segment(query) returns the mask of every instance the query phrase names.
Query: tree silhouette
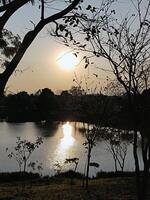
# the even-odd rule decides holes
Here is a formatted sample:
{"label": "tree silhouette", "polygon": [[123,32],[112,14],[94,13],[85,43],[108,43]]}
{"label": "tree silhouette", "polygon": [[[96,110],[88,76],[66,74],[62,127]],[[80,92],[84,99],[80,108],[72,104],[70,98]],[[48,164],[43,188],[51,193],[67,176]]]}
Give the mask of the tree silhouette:
{"label": "tree silhouette", "polygon": [[[76,14],[65,19],[65,24],[70,24],[69,29],[65,29],[62,34],[68,36],[68,41],[65,37],[64,43],[69,46],[78,51],[83,51],[87,53],[83,58],[85,62],[85,69],[91,64],[90,58],[95,57],[99,58],[102,57],[109,62],[110,66],[109,70],[112,72],[124,89],[128,99],[128,110],[130,121],[130,125],[134,131],[134,139],[133,152],[135,163],[137,194],[138,199],[141,200],[146,199],[146,191],[148,180],[148,175],[150,167],[150,149],[149,124],[148,120],[145,120],[147,116],[143,103],[144,99],[142,93],[149,90],[150,84],[149,78],[150,74],[150,24],[149,20],[150,14],[150,2],[145,0],[136,0],[135,2],[131,1],[134,11],[124,16],[119,18],[118,14],[112,5],[115,1],[104,1],[99,8],[93,7],[92,5],[88,5],[84,11],[82,9]],[[142,142],[142,154],[144,169],[141,177],[138,152],[138,133],[139,131]],[[83,36],[84,43],[81,43],[81,38],[79,40],[76,34],[77,32]],[[149,104],[145,104],[145,108],[149,108]],[[58,28],[58,32],[60,33]],[[108,68],[103,70],[107,70]]]}
{"label": "tree silhouette", "polygon": [[26,171],[27,165],[30,158],[32,154],[35,150],[35,149],[39,148],[39,147],[43,142],[42,138],[40,137],[37,138],[35,142],[31,142],[27,140],[23,140],[19,137],[17,137],[16,146],[15,146],[13,151],[10,151],[9,148],[6,148],[7,153],[8,151],[8,156],[11,160],[13,158],[18,164],[20,172],[23,170],[24,174]]}
{"label": "tree silhouette", "polygon": [[42,120],[49,120],[51,114],[55,111],[56,111],[56,107],[57,105],[56,100],[54,94],[50,89],[46,88],[45,88],[40,91],[39,92],[36,104],[37,105],[37,109],[40,114]]}
{"label": "tree silhouette", "polygon": [[[41,13],[41,18],[38,22],[37,24],[34,24],[34,28],[26,33],[26,34],[21,42],[19,41],[17,36],[13,36],[15,37],[18,44],[16,45],[13,44],[13,48],[11,45],[11,54],[10,53],[8,55],[8,48],[5,42],[4,35],[6,29],[4,29],[5,26],[7,22],[16,11],[27,3],[30,2],[34,2],[30,0],[21,0],[23,1],[17,0],[9,1],[3,0],[5,1],[0,2],[0,13],[2,14],[0,18],[0,50],[1,48],[6,57],[10,59],[7,65],[6,64],[4,70],[0,75],[0,95],[2,95],[4,91],[6,84],[8,80],[12,74],[16,69],[20,61],[24,55],[26,51],[34,40],[40,31],[48,24],[53,22],[55,24],[56,20],[60,19],[65,16],[75,8],[80,2],[80,0],[72,0],[74,1],[69,0],[66,8],[52,15],[50,13],[47,17],[45,14],[45,10],[46,2],[43,0],[40,1],[40,6],[39,6]],[[11,59],[10,58],[10,55],[12,55],[12,51],[14,56]],[[9,31],[8,34],[10,33]]]}

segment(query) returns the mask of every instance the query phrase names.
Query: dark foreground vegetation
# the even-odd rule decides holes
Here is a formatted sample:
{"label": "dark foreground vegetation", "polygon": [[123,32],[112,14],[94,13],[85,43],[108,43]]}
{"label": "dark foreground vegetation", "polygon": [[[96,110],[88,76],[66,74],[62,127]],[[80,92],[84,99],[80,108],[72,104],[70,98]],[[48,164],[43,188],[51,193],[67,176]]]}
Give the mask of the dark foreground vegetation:
{"label": "dark foreground vegetation", "polygon": [[[51,177],[45,177],[41,178],[38,174],[33,175],[29,174],[25,174],[24,181],[18,173],[4,174],[0,175],[4,179],[0,184],[0,199],[13,199],[20,200],[25,199],[48,200],[46,199],[53,200],[71,200],[69,199],[76,200],[117,200],[136,200],[135,187],[135,181],[134,174],[127,173],[124,177],[118,175],[114,177],[111,177],[113,173],[103,173],[104,178],[99,177],[94,179],[90,179],[89,184],[89,189],[87,190],[84,188],[82,175],[76,174],[70,173],[72,172],[68,172],[57,176]],[[150,199],[150,191],[147,197],[149,197],[146,199]],[[73,181],[70,180],[73,178]]]}

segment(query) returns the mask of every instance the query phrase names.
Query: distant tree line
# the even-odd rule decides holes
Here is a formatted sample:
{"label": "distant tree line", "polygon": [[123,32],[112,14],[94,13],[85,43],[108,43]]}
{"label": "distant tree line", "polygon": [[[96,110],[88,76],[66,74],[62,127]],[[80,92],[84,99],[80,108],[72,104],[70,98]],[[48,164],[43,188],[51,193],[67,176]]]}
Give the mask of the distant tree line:
{"label": "distant tree line", "polygon": [[[10,94],[5,96],[1,99],[0,108],[0,116],[1,120],[5,120],[11,122],[39,121],[56,121],[60,120],[61,121],[68,120],[90,122],[97,122],[101,121],[105,125],[110,125],[116,127],[130,126],[130,120],[128,116],[127,109],[127,99],[126,95],[118,96],[108,96],[101,94],[95,94],[89,95],[83,93],[85,92],[76,87],[73,86],[70,90],[62,91],[61,94],[57,95],[50,89],[46,88],[39,90],[34,94],[29,94],[25,91],[14,94]],[[146,95],[146,102],[149,98],[149,94],[142,94],[144,96]],[[148,116],[149,111],[148,108],[146,111]]]}

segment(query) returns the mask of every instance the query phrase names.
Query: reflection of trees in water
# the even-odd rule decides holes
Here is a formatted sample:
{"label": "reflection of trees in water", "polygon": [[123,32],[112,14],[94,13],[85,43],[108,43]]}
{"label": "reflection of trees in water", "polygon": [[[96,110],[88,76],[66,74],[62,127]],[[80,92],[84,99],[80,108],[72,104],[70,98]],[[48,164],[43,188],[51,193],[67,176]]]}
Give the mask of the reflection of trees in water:
{"label": "reflection of trees in water", "polygon": [[[123,172],[127,155],[128,149],[131,143],[133,143],[133,132],[128,130],[123,130],[109,127],[105,127],[95,126],[96,130],[96,141],[100,141],[98,142],[104,141],[106,148],[107,151],[111,154],[114,161],[115,172],[116,171],[120,170]],[[78,129],[79,133],[81,133],[85,138],[86,136],[85,134],[89,128],[87,124],[86,126],[80,127]],[[88,125],[91,126],[93,125]]]}
{"label": "reflection of trees in water", "polygon": [[111,139],[118,137],[119,137],[119,138],[122,142],[126,142],[128,143],[133,141],[133,131],[119,129],[108,127],[100,127],[99,130],[99,137],[105,140],[108,140],[109,138],[113,138]]}
{"label": "reflection of trees in water", "polygon": [[[110,127],[104,127],[96,126],[98,130],[98,131],[97,135],[98,133],[97,140],[99,141],[103,140],[107,140],[108,137],[114,137],[114,135],[119,134],[120,136],[121,141],[127,142],[129,143],[133,141],[133,131],[118,129]],[[88,130],[89,126],[92,126],[92,124],[82,123],[82,126],[76,127],[77,130],[79,134],[82,134],[80,135],[85,136],[85,132]]]}
{"label": "reflection of trees in water", "polygon": [[132,140],[130,134],[129,134],[130,132],[126,130],[120,130],[107,127],[100,129],[100,133],[104,139],[107,148],[106,149],[110,154],[111,152],[112,157],[114,161],[114,168],[116,173],[119,170],[124,171],[125,162],[127,154],[129,143],[134,140]]}
{"label": "reflection of trees in water", "polygon": [[50,137],[54,136],[58,129],[59,123],[60,122],[52,122],[43,121],[39,122],[35,122],[35,126],[38,128],[39,132],[41,135],[41,136],[46,137]]}

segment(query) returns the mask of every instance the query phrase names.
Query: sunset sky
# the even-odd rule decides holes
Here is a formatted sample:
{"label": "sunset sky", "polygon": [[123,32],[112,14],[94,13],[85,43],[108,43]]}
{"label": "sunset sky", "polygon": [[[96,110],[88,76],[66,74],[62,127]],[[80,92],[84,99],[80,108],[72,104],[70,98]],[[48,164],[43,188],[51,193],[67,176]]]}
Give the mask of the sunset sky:
{"label": "sunset sky", "polygon": [[[99,75],[97,82],[103,82],[105,78],[104,72],[96,69],[95,66],[102,66],[106,65],[105,61],[100,60],[88,69],[84,69],[84,67],[82,64],[78,65],[71,70],[66,70],[60,67],[58,60],[62,54],[70,51],[71,50],[57,42],[55,38],[48,35],[46,28],[50,28],[47,26],[38,36],[32,44],[26,53],[22,60],[17,69],[19,70],[23,70],[23,73],[16,72],[10,79],[7,85],[8,91],[15,92],[23,91],[24,90],[30,93],[35,92],[39,89],[47,87],[51,89],[55,92],[63,90],[70,89],[73,84],[74,86],[73,80],[75,72],[80,79],[85,79],[89,74],[98,73]],[[20,9],[9,21],[6,28],[23,37],[25,33],[33,28],[33,24],[29,21],[37,22],[39,15],[39,11],[37,7],[29,4]],[[130,6],[128,1],[121,0],[119,6],[120,14],[122,10],[128,10]],[[64,4],[62,0],[59,0],[51,7],[56,8],[63,8]],[[100,0],[92,0],[93,3],[98,6]],[[53,9],[49,9],[46,11],[52,13],[57,12]],[[88,0],[85,0],[85,4],[92,3]]]}

